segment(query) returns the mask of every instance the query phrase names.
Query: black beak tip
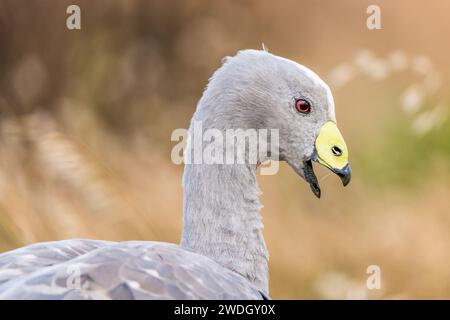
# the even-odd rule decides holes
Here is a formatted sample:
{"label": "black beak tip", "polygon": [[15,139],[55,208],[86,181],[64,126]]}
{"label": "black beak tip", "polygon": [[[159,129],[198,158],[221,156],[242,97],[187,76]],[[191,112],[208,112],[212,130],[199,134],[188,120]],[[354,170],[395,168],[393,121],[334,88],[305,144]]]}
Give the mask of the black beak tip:
{"label": "black beak tip", "polygon": [[316,197],[320,199],[321,195],[321,191],[320,187],[316,184],[315,185],[314,183],[310,185],[312,191]]}
{"label": "black beak tip", "polygon": [[348,185],[351,179],[351,170],[349,164],[347,164],[344,168],[336,171],[335,172],[340,178],[342,182],[344,187]]}
{"label": "black beak tip", "polygon": [[304,168],[303,166],[305,180],[308,182],[312,191],[317,198],[320,198],[321,194],[321,190],[319,186],[319,184],[313,170],[311,160],[308,160],[304,162]]}
{"label": "black beak tip", "polygon": [[344,187],[348,185],[351,179],[350,180],[350,176],[344,179],[342,179],[342,182]]}

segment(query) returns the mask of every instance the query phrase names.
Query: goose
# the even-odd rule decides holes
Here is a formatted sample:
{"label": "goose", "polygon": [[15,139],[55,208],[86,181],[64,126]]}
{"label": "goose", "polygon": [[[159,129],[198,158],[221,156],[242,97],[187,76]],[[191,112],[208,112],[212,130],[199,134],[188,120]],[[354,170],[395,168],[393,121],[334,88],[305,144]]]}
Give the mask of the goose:
{"label": "goose", "polygon": [[[320,197],[321,190],[312,165],[312,160],[326,167],[339,176],[344,186],[349,183],[351,175],[346,144],[336,124],[334,101],[329,87],[319,76],[305,66],[263,50],[240,50],[235,56],[224,58],[222,65],[212,76],[197,105],[189,130],[191,134],[194,122],[202,122],[203,130],[214,129],[222,132],[233,128],[252,129],[278,129],[278,152],[258,154],[257,163],[249,162],[230,164],[185,163],[183,179],[184,198],[182,239],[180,245],[153,241],[132,241],[122,242],[76,239],[33,244],[0,254],[0,299],[269,299],[268,253],[264,240],[257,179],[257,167],[266,160],[286,161],[309,185],[315,196]],[[236,153],[247,152],[247,148],[236,148]],[[194,147],[188,141],[187,151]]]}

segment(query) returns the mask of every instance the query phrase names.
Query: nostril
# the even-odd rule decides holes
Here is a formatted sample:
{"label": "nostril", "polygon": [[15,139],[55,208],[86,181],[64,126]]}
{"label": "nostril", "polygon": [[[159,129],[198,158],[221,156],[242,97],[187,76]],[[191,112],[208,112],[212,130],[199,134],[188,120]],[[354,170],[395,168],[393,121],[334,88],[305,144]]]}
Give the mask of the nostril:
{"label": "nostril", "polygon": [[336,156],[341,156],[342,154],[342,149],[341,149],[337,146],[333,146],[332,149],[332,153]]}

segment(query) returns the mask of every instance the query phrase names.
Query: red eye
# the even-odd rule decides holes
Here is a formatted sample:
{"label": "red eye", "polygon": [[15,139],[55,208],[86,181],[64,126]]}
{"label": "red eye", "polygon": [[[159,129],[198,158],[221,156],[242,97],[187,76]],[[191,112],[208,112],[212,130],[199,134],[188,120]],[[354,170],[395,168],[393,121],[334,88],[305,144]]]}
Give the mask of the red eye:
{"label": "red eye", "polygon": [[303,99],[299,99],[296,101],[296,105],[295,105],[298,112],[303,113],[309,113],[311,109],[310,103],[307,101]]}

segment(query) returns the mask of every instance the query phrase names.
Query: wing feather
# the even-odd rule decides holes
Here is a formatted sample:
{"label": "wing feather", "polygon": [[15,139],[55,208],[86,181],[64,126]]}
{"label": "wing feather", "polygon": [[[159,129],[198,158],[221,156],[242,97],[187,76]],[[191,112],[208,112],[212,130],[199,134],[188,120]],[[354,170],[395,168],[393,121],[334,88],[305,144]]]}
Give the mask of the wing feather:
{"label": "wing feather", "polygon": [[262,297],[247,279],[221,266],[209,258],[182,249],[176,245],[167,243],[138,241],[117,243],[104,241],[72,240],[60,242],[37,244],[0,255],[0,299],[7,299],[261,299]]}

